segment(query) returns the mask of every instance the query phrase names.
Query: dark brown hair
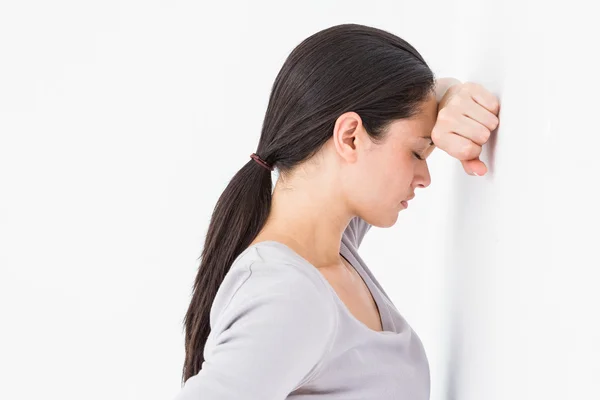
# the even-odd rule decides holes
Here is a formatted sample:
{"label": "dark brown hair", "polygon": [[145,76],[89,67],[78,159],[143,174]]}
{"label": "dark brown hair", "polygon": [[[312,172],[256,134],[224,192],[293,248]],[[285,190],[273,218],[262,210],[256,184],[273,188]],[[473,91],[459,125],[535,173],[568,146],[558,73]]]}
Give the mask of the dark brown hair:
{"label": "dark brown hair", "polygon": [[[342,24],[319,31],[302,41],[289,55],[277,76],[272,88],[256,153],[263,160],[283,174],[315,154],[332,135],[336,119],[345,112],[354,111],[361,117],[363,125],[373,140],[382,140],[389,124],[394,120],[413,117],[419,110],[421,105],[434,90],[435,80],[433,73],[417,50],[404,40],[384,30],[356,24]],[[204,362],[203,351],[210,329],[209,315],[214,298],[233,261],[255,238],[263,226],[270,211],[272,191],[271,172],[249,157],[247,162],[233,177],[217,202],[207,232],[190,304],[184,319],[186,355],[183,370],[183,383],[200,371]]]}

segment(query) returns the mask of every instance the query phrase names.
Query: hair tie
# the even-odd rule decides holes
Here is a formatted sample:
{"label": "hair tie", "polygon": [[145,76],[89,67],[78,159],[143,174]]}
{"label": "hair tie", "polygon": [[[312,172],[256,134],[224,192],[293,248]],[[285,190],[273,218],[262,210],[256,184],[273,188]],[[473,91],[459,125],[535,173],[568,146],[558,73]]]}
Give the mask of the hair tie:
{"label": "hair tie", "polygon": [[273,167],[268,164],[257,155],[254,153],[253,153],[249,156],[253,159],[260,165],[269,170],[269,171],[273,171]]}

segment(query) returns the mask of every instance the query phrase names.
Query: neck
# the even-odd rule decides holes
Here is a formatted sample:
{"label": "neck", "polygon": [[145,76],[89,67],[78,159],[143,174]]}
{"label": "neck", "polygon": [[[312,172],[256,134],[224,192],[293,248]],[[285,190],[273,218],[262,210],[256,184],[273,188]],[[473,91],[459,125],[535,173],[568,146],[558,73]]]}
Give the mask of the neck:
{"label": "neck", "polygon": [[285,185],[278,179],[273,195],[270,213],[265,225],[253,243],[268,240],[273,240],[283,243],[303,257],[317,268],[329,267],[333,265],[340,265],[340,257],[339,252],[341,239],[344,231],[353,216],[349,211],[343,199],[339,194],[326,189],[337,185],[317,184],[305,180],[301,183],[295,182],[289,182]]}

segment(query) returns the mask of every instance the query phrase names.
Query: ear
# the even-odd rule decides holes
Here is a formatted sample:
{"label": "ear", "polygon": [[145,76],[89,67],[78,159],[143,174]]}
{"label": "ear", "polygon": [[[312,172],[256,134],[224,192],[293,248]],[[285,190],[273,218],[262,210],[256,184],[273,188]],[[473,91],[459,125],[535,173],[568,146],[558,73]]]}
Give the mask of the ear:
{"label": "ear", "polygon": [[363,126],[361,117],[355,112],[346,112],[338,117],[334,125],[332,141],[338,155],[348,162],[352,163],[356,161],[359,151],[363,151],[370,141],[366,140],[367,134]]}

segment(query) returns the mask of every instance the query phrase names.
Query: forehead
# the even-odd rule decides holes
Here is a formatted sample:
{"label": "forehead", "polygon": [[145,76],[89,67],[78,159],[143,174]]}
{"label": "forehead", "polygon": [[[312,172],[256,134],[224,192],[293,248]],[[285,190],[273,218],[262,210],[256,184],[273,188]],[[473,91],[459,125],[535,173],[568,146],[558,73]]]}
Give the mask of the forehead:
{"label": "forehead", "polygon": [[437,117],[437,102],[434,97],[423,103],[419,111],[411,119],[402,119],[394,121],[389,128],[390,134],[398,140],[414,142],[415,141],[430,141],[431,137],[431,132],[435,124]]}
{"label": "forehead", "polygon": [[427,133],[430,133],[434,126],[437,118],[437,112],[438,104],[434,95],[430,95],[427,100],[422,103],[418,112],[409,121],[413,123],[414,125],[423,129],[427,130]]}

